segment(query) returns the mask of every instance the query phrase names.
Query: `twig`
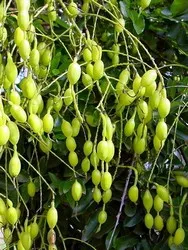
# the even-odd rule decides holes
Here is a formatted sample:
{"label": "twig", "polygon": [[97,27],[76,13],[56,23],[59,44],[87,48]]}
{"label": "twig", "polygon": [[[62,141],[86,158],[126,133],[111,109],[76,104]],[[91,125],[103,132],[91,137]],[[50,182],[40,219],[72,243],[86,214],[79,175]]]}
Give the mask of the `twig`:
{"label": "twig", "polygon": [[123,206],[125,205],[125,198],[127,193],[129,181],[132,173],[132,171],[130,168],[128,171],[128,176],[127,176],[124,188],[122,197],[121,198],[121,203],[119,209],[119,211],[116,217],[117,218],[116,221],[112,234],[107,247],[107,250],[109,250],[114,236],[116,230],[119,223],[120,217],[122,213]]}

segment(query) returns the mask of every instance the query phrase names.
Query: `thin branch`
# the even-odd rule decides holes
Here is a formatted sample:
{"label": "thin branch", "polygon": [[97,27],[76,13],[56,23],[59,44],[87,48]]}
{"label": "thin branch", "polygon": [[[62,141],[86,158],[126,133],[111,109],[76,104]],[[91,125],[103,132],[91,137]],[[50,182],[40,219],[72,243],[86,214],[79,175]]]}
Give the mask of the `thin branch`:
{"label": "thin branch", "polygon": [[113,230],[112,234],[107,247],[107,250],[109,250],[114,236],[116,230],[119,223],[120,217],[122,213],[123,206],[125,205],[125,200],[127,193],[129,183],[132,172],[132,171],[130,168],[128,171],[128,175],[126,179],[124,188],[123,193],[121,199],[121,205],[120,203],[119,211],[116,217],[117,219],[116,218],[116,223]]}

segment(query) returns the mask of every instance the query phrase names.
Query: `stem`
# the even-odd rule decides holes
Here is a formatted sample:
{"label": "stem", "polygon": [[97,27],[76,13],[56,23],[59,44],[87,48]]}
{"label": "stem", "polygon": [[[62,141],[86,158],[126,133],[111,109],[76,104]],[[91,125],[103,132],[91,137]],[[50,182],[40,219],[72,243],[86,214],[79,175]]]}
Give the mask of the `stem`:
{"label": "stem", "polygon": [[125,205],[125,199],[127,192],[130,179],[132,172],[131,168],[128,172],[128,175],[126,179],[124,188],[122,197],[121,198],[121,203],[119,209],[119,211],[116,217],[117,218],[116,221],[114,228],[112,232],[112,234],[109,241],[107,248],[107,250],[109,250],[114,236],[116,229],[119,223],[120,217],[122,213],[123,206]]}
{"label": "stem", "polygon": [[182,217],[182,209],[184,204],[187,197],[187,195],[188,193],[185,193],[180,204],[179,209],[179,226],[181,229],[183,224]]}
{"label": "stem", "polygon": [[171,196],[169,194],[169,198],[170,210],[170,216],[174,216],[174,212],[173,203]]}
{"label": "stem", "polygon": [[[182,111],[181,108],[181,104],[178,109],[177,119],[175,119],[175,123],[174,134],[172,145],[172,153],[170,159],[169,171],[168,174],[167,187],[169,190],[169,186],[171,171],[173,163],[174,150],[175,151],[178,149],[175,149],[176,138],[176,134],[179,118]],[[185,106],[182,108],[183,110],[186,105],[185,103]],[[184,98],[182,94],[182,99]]]}
{"label": "stem", "polygon": [[137,185],[138,179],[138,173],[137,169],[131,166],[120,166],[122,165],[118,166],[118,168],[128,168],[134,171],[135,177],[134,185]]}
{"label": "stem", "polygon": [[70,237],[66,237],[68,238],[64,238],[64,241],[69,240],[73,240],[78,241],[90,247],[95,250],[98,250],[90,244],[86,242],[76,238]]}

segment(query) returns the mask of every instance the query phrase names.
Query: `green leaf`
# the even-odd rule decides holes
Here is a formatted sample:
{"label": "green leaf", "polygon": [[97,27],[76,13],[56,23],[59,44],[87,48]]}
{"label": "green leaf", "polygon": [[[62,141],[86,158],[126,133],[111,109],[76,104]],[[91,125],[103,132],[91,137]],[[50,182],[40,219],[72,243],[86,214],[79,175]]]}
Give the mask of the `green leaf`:
{"label": "green leaf", "polygon": [[60,182],[61,182],[59,178],[55,177],[57,176],[52,173],[48,173],[51,180],[52,184],[55,188],[59,188],[59,186]]}
{"label": "green leaf", "polygon": [[129,217],[133,217],[135,215],[137,208],[137,206],[133,203],[131,202],[127,202],[125,205],[124,211],[127,216]]}
{"label": "green leaf", "polygon": [[138,35],[142,33],[144,31],[145,27],[145,21],[144,16],[136,11],[132,10],[134,11],[131,11],[129,15],[133,23],[134,28],[136,32]]}
{"label": "green leaf", "polygon": [[67,201],[71,207],[73,209],[75,206],[75,202],[72,197],[71,191],[69,190],[70,191],[66,193],[66,197]]}
{"label": "green leaf", "polygon": [[130,217],[126,217],[124,221],[124,227],[132,227],[136,225],[141,221],[142,221],[143,217],[140,212],[139,210],[135,215],[136,216]]}
{"label": "green leaf", "polygon": [[82,240],[84,241],[88,241],[96,231],[98,226],[98,211],[90,217],[88,223],[86,224],[82,234]]}
{"label": "green leaf", "polygon": [[71,188],[74,182],[74,180],[68,180],[66,181],[62,181],[59,185],[59,192],[60,194],[64,193],[64,194],[68,192]]}
{"label": "green leaf", "polygon": [[139,239],[138,238],[127,235],[128,236],[123,236],[119,238],[116,239],[115,245],[115,249],[118,250],[125,250],[125,249],[134,247],[139,241]]}
{"label": "green leaf", "polygon": [[186,0],[174,0],[172,4],[171,5],[170,9],[173,15],[175,16],[182,13],[183,12],[188,8],[188,1]]}
{"label": "green leaf", "polygon": [[119,4],[120,4],[120,8],[121,12],[123,15],[123,16],[127,18],[128,17],[129,7],[129,3],[128,5],[127,1],[120,1]]}
{"label": "green leaf", "polygon": [[57,24],[66,29],[70,28],[69,27],[69,25],[64,21],[58,17],[56,20],[56,24]]}
{"label": "green leaf", "polygon": [[51,62],[51,68],[52,70],[57,69],[60,62],[61,56],[61,52],[60,51],[56,53]]}

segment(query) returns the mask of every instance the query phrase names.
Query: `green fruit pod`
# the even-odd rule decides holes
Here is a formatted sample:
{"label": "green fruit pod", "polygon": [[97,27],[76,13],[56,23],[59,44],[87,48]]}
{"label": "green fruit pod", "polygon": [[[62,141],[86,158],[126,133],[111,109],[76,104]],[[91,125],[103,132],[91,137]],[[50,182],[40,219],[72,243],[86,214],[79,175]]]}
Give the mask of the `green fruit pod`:
{"label": "green fruit pod", "polygon": [[138,201],[138,197],[139,193],[138,187],[135,185],[134,185],[130,187],[128,191],[128,196],[131,201],[135,203]]}
{"label": "green fruit pod", "polygon": [[101,140],[103,141],[100,141],[97,145],[97,155],[100,160],[105,161],[105,160],[108,156],[108,145],[107,141]]}
{"label": "green fruit pod", "polygon": [[104,224],[105,223],[107,219],[107,215],[106,211],[100,211],[98,215],[98,220],[99,224]]}
{"label": "green fruit pod", "polygon": [[84,47],[83,54],[83,58],[85,62],[89,62],[92,61],[92,53],[90,49],[86,47],[85,49]]}
{"label": "green fruit pod", "polygon": [[12,207],[9,207],[7,210],[6,214],[6,218],[8,222],[12,225],[15,225],[18,219],[17,211],[16,208]]}
{"label": "green fruit pod", "polygon": [[152,69],[147,71],[146,71],[142,77],[141,81],[141,85],[144,87],[146,87],[153,83],[157,78],[157,74],[156,70]]}
{"label": "green fruit pod", "polygon": [[97,155],[96,151],[93,151],[91,155],[90,156],[90,161],[93,167],[97,167],[99,163],[99,159]]}
{"label": "green fruit pod", "polygon": [[29,19],[29,15],[28,11],[23,10],[23,11],[18,12],[17,21],[19,27],[24,31],[26,31],[28,29],[30,20]]}
{"label": "green fruit pod", "polygon": [[71,124],[69,122],[64,119],[62,122],[61,127],[62,133],[67,137],[73,136],[72,135],[73,132]]}
{"label": "green fruit pod", "polygon": [[41,57],[40,58],[40,63],[44,65],[44,66],[48,66],[50,63],[52,58],[52,54],[50,49],[45,49],[45,50]]}
{"label": "green fruit pod", "polygon": [[155,91],[157,86],[156,81],[155,81],[148,86],[146,86],[144,95],[145,97],[149,97],[153,95]]}
{"label": "green fruit pod", "polygon": [[161,97],[161,95],[159,91],[157,90],[150,96],[149,101],[149,103],[151,107],[153,110],[158,108]]}
{"label": "green fruit pod", "polygon": [[78,164],[78,156],[76,152],[72,151],[71,151],[68,156],[68,159],[69,163],[73,168],[77,166]]}
{"label": "green fruit pod", "polygon": [[12,232],[10,228],[8,227],[7,226],[4,230],[3,235],[5,243],[8,245],[12,242]]}
{"label": "green fruit pod", "polygon": [[142,137],[143,138],[138,138],[140,137],[136,136],[133,141],[133,148],[135,153],[140,155],[140,154],[144,153],[144,152],[146,148],[146,138]]}
{"label": "green fruit pod", "polygon": [[17,243],[17,250],[25,250],[25,249],[22,244],[20,239]]}
{"label": "green fruit pod", "polygon": [[186,176],[176,175],[175,178],[178,184],[182,187],[187,188],[188,186],[188,178],[184,177]]}
{"label": "green fruit pod", "polygon": [[151,0],[141,0],[140,2],[140,6],[142,9],[143,10],[148,7],[149,7],[149,6],[151,2]]}
{"label": "green fruit pod", "polygon": [[9,96],[9,100],[14,104],[20,105],[21,100],[20,95],[16,90],[12,90]]}
{"label": "green fruit pod", "polygon": [[135,127],[135,121],[134,117],[130,118],[125,124],[124,129],[124,133],[126,137],[131,137],[129,136],[133,135]]}
{"label": "green fruit pod", "polygon": [[24,96],[25,97],[29,99],[32,99],[35,95],[37,93],[37,89],[35,81],[33,79],[31,74],[30,74],[20,82],[20,86],[22,90],[22,92]]}
{"label": "green fruit pod", "polygon": [[9,162],[9,173],[11,177],[17,177],[19,174],[21,170],[21,162],[18,156],[18,155],[17,151],[14,151],[14,153],[12,157]]}
{"label": "green fruit pod", "polygon": [[32,49],[30,54],[29,61],[30,66],[34,69],[35,67],[39,66],[40,57],[40,53],[39,53],[38,49],[34,48],[35,49]]}
{"label": "green fruit pod", "polygon": [[144,207],[148,213],[149,213],[149,212],[151,209],[153,205],[153,198],[149,190],[150,189],[147,189],[144,194],[142,200],[143,198],[143,203]]}
{"label": "green fruit pod", "polygon": [[19,44],[19,53],[21,57],[24,61],[28,59],[29,59],[30,54],[31,50],[29,41],[25,39],[23,39]]}
{"label": "green fruit pod", "polygon": [[168,130],[167,125],[164,121],[159,121],[156,127],[156,136],[162,141],[166,139],[168,134]]}
{"label": "green fruit pod", "polygon": [[168,202],[169,198],[169,192],[165,187],[161,185],[157,185],[156,189],[157,193],[162,200],[166,202]]}
{"label": "green fruit pod", "polygon": [[98,169],[94,169],[92,172],[92,183],[96,186],[98,186],[101,181],[101,173]]}
{"label": "green fruit pod", "polygon": [[25,34],[23,30],[19,27],[18,26],[14,32],[14,41],[17,46],[19,46],[22,41],[24,40]]}
{"label": "green fruit pod", "polygon": [[145,123],[140,123],[137,128],[137,136],[140,138],[144,137],[145,139],[147,135],[147,125],[143,124]]}
{"label": "green fruit pod", "polygon": [[178,228],[175,232],[174,236],[173,243],[177,246],[183,243],[183,242],[185,238],[185,232],[183,228]]}
{"label": "green fruit pod", "polygon": [[90,91],[93,87],[93,81],[90,75],[88,74],[83,73],[82,76],[82,81],[83,85],[89,89]]}
{"label": "green fruit pod", "polygon": [[89,76],[93,78],[93,64],[92,63],[88,63],[86,67],[86,73],[89,75],[91,75]]}
{"label": "green fruit pod", "polygon": [[84,144],[83,149],[83,153],[84,151],[85,156],[89,156],[92,152],[93,148],[93,142],[89,140],[87,140]]}
{"label": "green fruit pod", "polygon": [[76,17],[79,13],[79,10],[77,4],[74,2],[70,2],[70,3],[67,7],[67,8],[69,12],[72,16],[72,17]]}
{"label": "green fruit pod", "polygon": [[101,60],[102,52],[102,48],[98,45],[93,45],[92,48],[92,60],[95,62],[99,60]]}
{"label": "green fruit pod", "polygon": [[133,90],[129,89],[130,90],[126,90],[128,91],[124,93],[121,93],[119,97],[119,101],[120,105],[124,106],[128,106],[132,104],[136,97],[136,96]]}
{"label": "green fruit pod", "polygon": [[124,86],[127,85],[128,82],[130,78],[130,71],[126,69],[125,69],[122,71],[121,72],[119,76],[119,80],[122,84],[123,83]]}
{"label": "green fruit pod", "polygon": [[23,0],[25,1],[21,0],[16,0],[17,9],[19,12],[22,11],[29,11],[30,5],[30,0]]}
{"label": "green fruit pod", "polygon": [[64,94],[64,102],[66,106],[70,106],[71,105],[73,101],[73,97],[71,88],[70,88],[66,89],[66,90]]}
{"label": "green fruit pod", "polygon": [[154,197],[154,208],[156,212],[160,212],[163,208],[164,202],[160,197],[158,194]]}
{"label": "green fruit pod", "polygon": [[159,231],[161,231],[162,230],[164,226],[164,222],[162,217],[161,217],[158,213],[154,219],[154,228]]}
{"label": "green fruit pod", "polygon": [[28,118],[28,123],[33,131],[34,133],[39,134],[40,134],[43,128],[43,123],[41,119],[40,119],[38,115],[34,114],[30,114]]}
{"label": "green fruit pod", "polygon": [[111,199],[112,197],[112,191],[113,190],[109,189],[105,191],[104,191],[102,195],[102,199],[104,204],[108,203]]}
{"label": "green fruit pod", "polygon": [[78,135],[80,131],[81,124],[78,118],[76,117],[72,120],[71,125],[72,123],[72,129],[73,131],[72,136],[74,137],[78,136]]}
{"label": "green fruit pod", "polygon": [[35,222],[34,222],[30,224],[30,235],[32,240],[36,238],[39,232],[39,225]]}
{"label": "green fruit pod", "polygon": [[164,140],[160,140],[156,134],[153,139],[154,150],[155,148],[156,152],[160,152],[158,151],[161,150],[163,148],[164,144]]}
{"label": "green fruit pod", "polygon": [[69,81],[70,84],[73,85],[77,83],[80,78],[81,74],[81,69],[80,65],[76,62],[74,62],[70,64],[68,68],[67,77]]}
{"label": "green fruit pod", "polygon": [[25,232],[23,231],[20,236],[20,239],[23,246],[25,250],[30,250],[32,245],[32,242],[31,237],[29,232]]}
{"label": "green fruit pod", "polygon": [[75,201],[79,201],[82,195],[82,186],[76,179],[73,185],[72,184],[71,193],[74,200]]}
{"label": "green fruit pod", "polygon": [[109,172],[105,172],[102,174],[101,181],[101,186],[104,191],[105,191],[111,188],[112,182],[112,176]]}
{"label": "green fruit pod", "polygon": [[137,73],[133,81],[133,90],[135,94],[137,94],[140,88],[141,84],[141,78]]}
{"label": "green fruit pod", "polygon": [[36,190],[36,186],[34,182],[32,181],[30,181],[27,186],[27,191],[29,196],[32,198],[35,196]]}
{"label": "green fruit pod", "polygon": [[166,228],[169,233],[169,234],[173,234],[176,230],[177,226],[177,222],[174,216],[172,215],[168,217],[166,224]]}
{"label": "green fruit pod", "polygon": [[51,22],[52,22],[56,21],[57,17],[57,13],[53,5],[52,5],[48,7],[48,17]]}
{"label": "green fruit pod", "polygon": [[123,32],[125,25],[125,20],[123,18],[119,18],[117,22],[115,24],[115,30],[118,34],[119,33]]}
{"label": "green fruit pod", "polygon": [[5,74],[7,78],[11,84],[14,83],[17,77],[18,73],[17,68],[14,62],[13,61],[12,57],[10,53],[8,53],[8,57],[6,66],[5,67]]}
{"label": "green fruit pod", "polygon": [[37,48],[40,54],[41,57],[46,49],[46,45],[47,46],[45,42],[42,42],[38,43],[38,44]]}
{"label": "green fruit pod", "polygon": [[109,162],[113,159],[115,152],[115,147],[113,142],[111,141],[113,140],[107,140],[108,146],[108,154],[106,160],[105,158],[105,162]]}
{"label": "green fruit pod", "polygon": [[151,229],[153,227],[154,221],[153,216],[149,213],[147,213],[144,218],[144,222],[146,227],[149,229]]}
{"label": "green fruit pod", "polygon": [[143,100],[141,100],[138,105],[137,107],[137,111],[140,121],[141,121],[147,117],[148,113],[148,104]]}
{"label": "green fruit pod", "polygon": [[100,190],[96,185],[93,192],[93,198],[96,203],[99,203],[101,201],[102,195]]}
{"label": "green fruit pod", "polygon": [[53,109],[58,113],[62,108],[63,104],[63,100],[60,96],[56,96],[55,98],[54,96],[53,105]]}
{"label": "green fruit pod", "polygon": [[168,238],[168,245],[170,249],[173,244],[173,240],[174,238],[171,234]]}
{"label": "green fruit pod", "polygon": [[88,157],[86,157],[82,160],[81,165],[81,167],[84,173],[87,173],[90,169],[90,159],[89,161]]}
{"label": "green fruit pod", "polygon": [[48,137],[44,137],[43,140],[42,142],[42,139],[39,143],[39,146],[42,152],[46,153],[47,155],[49,153],[52,148],[52,142]]}
{"label": "green fruit pod", "polygon": [[67,137],[66,140],[66,145],[67,149],[71,152],[71,151],[75,151],[77,144],[76,146],[76,142],[74,138],[72,137]]}
{"label": "green fruit pod", "polygon": [[98,80],[102,78],[104,74],[104,64],[102,60],[98,60],[94,63],[93,68],[93,78],[94,80]]}
{"label": "green fruit pod", "polygon": [[36,32],[35,26],[31,23],[29,27],[29,30],[27,32],[27,38],[30,43],[30,44],[34,41]]}
{"label": "green fruit pod", "polygon": [[0,139],[0,146],[4,146],[8,141],[10,137],[10,131],[8,126],[6,125],[1,125],[0,128],[0,136],[1,134]]}
{"label": "green fruit pod", "polygon": [[159,115],[161,118],[165,118],[170,112],[171,104],[169,100],[167,98],[161,97],[160,102],[159,100],[158,111]]}
{"label": "green fruit pod", "polygon": [[52,115],[49,113],[45,114],[45,115],[42,120],[43,122],[43,128],[44,132],[49,133],[51,133],[53,129],[54,123],[54,121]]}
{"label": "green fruit pod", "polygon": [[6,211],[7,211],[6,205],[3,199],[0,197],[0,215],[6,216],[4,215],[6,215]]}
{"label": "green fruit pod", "polygon": [[47,213],[46,217],[49,228],[52,229],[56,226],[58,219],[58,214],[57,210],[54,205],[54,201],[53,203],[52,201],[51,206]]}

